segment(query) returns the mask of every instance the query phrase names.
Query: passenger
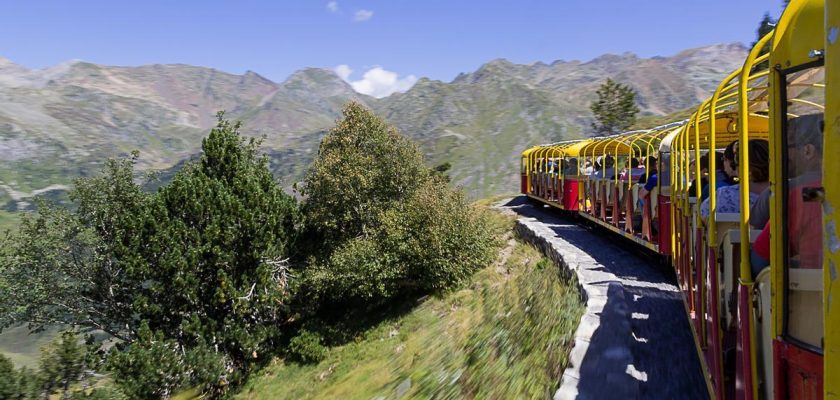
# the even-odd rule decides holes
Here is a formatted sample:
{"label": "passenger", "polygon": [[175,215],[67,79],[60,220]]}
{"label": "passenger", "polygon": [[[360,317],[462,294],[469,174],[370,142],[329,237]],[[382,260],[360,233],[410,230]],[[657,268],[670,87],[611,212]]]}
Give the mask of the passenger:
{"label": "passenger", "polygon": [[699,182],[701,186],[701,195],[700,200],[701,202],[707,198],[709,194],[708,184],[710,172],[709,173],[710,156],[713,155],[716,159],[715,189],[730,185],[729,184],[729,180],[723,169],[723,157],[721,153],[715,152],[709,152],[701,156],[700,163],[701,176],[699,180],[695,179],[689,187],[689,196],[694,197],[696,194],[696,186]]}
{"label": "passenger", "polygon": [[[724,166],[724,156],[722,153],[715,151],[714,155],[716,163],[715,180],[715,188],[716,190],[721,188],[732,184],[730,177],[726,174]],[[703,185],[701,193],[701,202],[707,199],[709,195],[709,188],[707,185]]]}
{"label": "passenger", "polygon": [[758,229],[766,224],[770,218],[770,199],[771,191],[769,186],[761,193],[756,201],[750,209],[750,215],[749,224],[752,229]]}
{"label": "passenger", "polygon": [[641,180],[645,175],[640,176],[640,182],[638,183],[644,183],[644,187],[639,190],[639,195],[640,205],[643,206],[643,202],[645,197],[657,186],[658,182],[658,173],[656,165],[657,159],[651,156],[652,157],[648,157],[648,161],[650,169],[647,173],[647,179],[643,182]]}
{"label": "passenger", "polygon": [[[753,139],[749,141],[749,167],[750,191],[749,195],[750,207],[755,203],[759,196],[769,185],[769,148],[767,140]],[[718,188],[716,193],[717,213],[740,213],[740,184]],[[724,165],[728,176],[737,176],[737,140],[729,145],[724,153]],[[708,218],[710,210],[709,199],[705,199],[701,205],[700,214],[704,220]],[[728,158],[728,153],[732,158]]]}
{"label": "passenger", "polygon": [[575,176],[579,175],[578,166],[578,160],[575,158],[570,158],[566,163],[566,167],[563,173],[567,176]]}
{"label": "passenger", "polygon": [[752,245],[750,255],[750,261],[752,277],[754,278],[766,267],[771,263],[769,262],[770,256],[770,228],[769,221],[767,221],[764,227]]}
{"label": "passenger", "polygon": [[787,144],[789,172],[787,206],[787,230],[789,246],[788,256],[793,263],[792,267],[805,268],[822,268],[822,216],[821,203],[812,198],[815,192],[809,189],[822,187],[822,171],[824,119],[822,114],[800,116],[788,122]]}
{"label": "passenger", "polygon": [[584,164],[583,173],[586,176],[590,176],[592,175],[594,170],[593,167],[592,162],[588,160],[586,160]]}
{"label": "passenger", "polygon": [[[696,197],[697,187],[698,184],[701,185],[701,190],[707,186],[708,180],[709,152],[700,157],[699,164],[700,162],[700,177],[695,177],[690,184],[688,188],[688,193],[689,197]],[[695,170],[695,166],[692,162],[691,171],[693,174]]]}
{"label": "passenger", "polygon": [[602,175],[602,159],[600,156],[595,160],[594,165],[592,171],[590,175],[591,177],[596,178],[596,179],[601,177]]}
{"label": "passenger", "polygon": [[636,158],[631,158],[626,162],[626,166],[621,175],[620,174],[620,179],[624,181],[635,181],[646,171],[640,167],[640,161]]}
{"label": "passenger", "polygon": [[614,167],[615,165],[615,158],[610,155],[606,155],[604,159],[604,170],[603,177],[609,179],[616,179],[616,171]]}
{"label": "passenger", "polygon": [[[639,197],[638,202],[639,210],[643,210],[646,205],[645,200],[650,192],[651,192],[657,187],[658,181],[657,159],[650,155],[646,160],[648,167],[646,174],[642,174],[639,178],[639,184],[644,183],[644,186],[639,191]],[[651,223],[652,233],[656,235],[656,224],[653,222],[657,220],[656,215],[651,214]],[[639,229],[641,229],[641,220],[639,223]]]}
{"label": "passenger", "polygon": [[[644,162],[640,165],[643,169],[643,173],[639,177],[637,183],[642,184],[646,184],[648,177],[652,175],[657,175],[657,159],[652,156],[646,157]],[[656,183],[652,184],[655,188]],[[647,168],[645,168],[647,163]]]}

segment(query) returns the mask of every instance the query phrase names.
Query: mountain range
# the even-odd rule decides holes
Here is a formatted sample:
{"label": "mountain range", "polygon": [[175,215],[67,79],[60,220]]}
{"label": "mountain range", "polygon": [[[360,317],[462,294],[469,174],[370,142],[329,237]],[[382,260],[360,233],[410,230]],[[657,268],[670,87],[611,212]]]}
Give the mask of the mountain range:
{"label": "mountain range", "polygon": [[705,99],[728,72],[740,66],[748,50],[740,43],[690,49],[668,57],[641,58],[630,53],[601,56],[589,61],[557,61],[550,63],[516,64],[503,59],[492,60],[473,72],[461,74],[449,82],[421,78],[410,90],[378,99],[360,94],[330,69],[306,68],[277,83],[251,71],[238,75],[209,68],[179,64],[130,67],[108,66],[73,60],[45,69],[31,70],[0,57],[0,185],[0,206],[5,214],[32,208],[31,197],[41,194],[60,200],[74,178],[96,173],[106,158],[127,154],[136,149],[141,152],[139,168],[171,171],[199,154],[202,139],[214,125],[216,111],[225,110],[228,117],[242,121],[245,135],[264,137],[263,147],[270,156],[272,169],[286,187],[301,179],[317,150],[320,137],[332,127],[346,101],[359,101],[400,129],[401,133],[419,142],[431,166],[449,161],[452,180],[475,198],[517,190],[518,155],[527,145],[587,136],[593,116],[588,108],[598,86],[608,77],[634,87],[642,115],[661,116],[692,106]]}

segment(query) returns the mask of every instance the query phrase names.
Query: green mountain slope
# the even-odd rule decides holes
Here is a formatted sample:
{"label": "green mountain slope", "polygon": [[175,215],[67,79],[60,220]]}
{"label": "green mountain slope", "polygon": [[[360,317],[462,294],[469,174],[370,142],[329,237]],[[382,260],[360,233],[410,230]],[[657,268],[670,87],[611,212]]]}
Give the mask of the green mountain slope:
{"label": "green mountain slope", "polygon": [[287,186],[300,179],[324,132],[332,126],[343,104],[353,99],[367,105],[401,129],[402,133],[420,142],[432,164],[451,162],[453,179],[475,197],[515,190],[518,153],[529,144],[573,138],[588,134],[592,116],[588,108],[597,87],[607,76],[629,84],[637,90],[643,115],[662,116],[692,106],[708,95],[720,79],[742,62],[746,50],[738,43],[687,50],[670,57],[640,58],[631,54],[601,56],[588,62],[561,61],[523,65],[500,59],[487,63],[474,72],[461,74],[450,83],[422,79],[407,92],[376,99],[357,93],[331,70],[312,68],[300,70],[279,84],[250,71],[241,75],[188,65],[152,65],[136,67],[119,67],[72,61],[42,70],[29,70],[0,57],[0,153],[0,225],[15,211],[31,209],[33,195],[47,193],[60,201],[73,178],[97,172],[103,159],[141,150],[141,168],[167,170],[198,154],[201,139],[213,124],[215,111],[225,109],[231,117],[243,120],[245,134],[264,137],[275,171]]}

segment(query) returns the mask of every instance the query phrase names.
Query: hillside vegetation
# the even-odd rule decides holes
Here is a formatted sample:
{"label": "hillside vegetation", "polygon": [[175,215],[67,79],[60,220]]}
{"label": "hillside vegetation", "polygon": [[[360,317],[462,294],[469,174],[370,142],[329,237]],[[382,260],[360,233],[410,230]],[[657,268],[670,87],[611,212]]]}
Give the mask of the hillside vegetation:
{"label": "hillside vegetation", "polygon": [[468,287],[442,296],[425,299],[416,308],[381,322],[369,330],[360,333],[350,343],[332,348],[321,362],[314,364],[300,364],[278,358],[258,376],[247,383],[237,399],[307,399],[436,398],[447,399],[470,398],[514,398],[529,399],[550,398],[557,389],[583,308],[575,283],[562,280],[558,269],[533,248],[511,239],[498,262],[476,273]]}
{"label": "hillside vegetation", "polygon": [[243,138],[239,122],[229,122],[219,112],[217,124],[202,141],[202,155],[152,192],[136,173],[137,151],[130,158],[106,160],[101,174],[75,181],[69,197],[74,207],[41,202],[37,213],[24,215],[18,232],[5,234],[0,243],[0,328],[26,324],[35,330],[58,326],[67,328],[42,351],[36,369],[15,370],[8,359],[0,355],[1,398],[40,398],[49,396],[111,398],[163,399],[185,391],[213,398],[230,396],[275,357],[302,363],[320,362],[331,348],[344,345],[379,322],[390,309],[423,296],[440,295],[464,286],[474,274],[493,261],[501,244],[499,232],[488,211],[468,203],[461,192],[450,187],[439,169],[429,168],[416,145],[358,103],[349,103],[325,138],[302,188],[307,197],[301,202],[285,193],[271,175],[267,158],[259,153],[260,140]]}

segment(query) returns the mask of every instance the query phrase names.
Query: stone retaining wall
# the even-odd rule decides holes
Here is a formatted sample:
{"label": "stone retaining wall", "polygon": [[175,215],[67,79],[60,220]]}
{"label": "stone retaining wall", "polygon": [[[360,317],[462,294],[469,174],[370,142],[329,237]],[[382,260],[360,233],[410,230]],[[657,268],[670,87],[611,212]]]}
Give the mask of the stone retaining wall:
{"label": "stone retaining wall", "polygon": [[[569,278],[574,272],[580,293],[587,306],[575,334],[575,343],[569,356],[569,365],[563,373],[560,386],[553,399],[573,399],[636,398],[639,393],[639,380],[634,376],[633,357],[630,346],[633,335],[624,287],[617,278],[588,254],[559,236],[555,230],[565,227],[562,223],[553,223],[524,217],[518,219],[515,229],[521,239],[535,246],[558,266],[562,275]],[[571,229],[582,229],[574,225],[566,225]]]}

